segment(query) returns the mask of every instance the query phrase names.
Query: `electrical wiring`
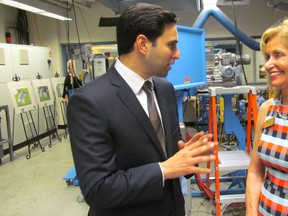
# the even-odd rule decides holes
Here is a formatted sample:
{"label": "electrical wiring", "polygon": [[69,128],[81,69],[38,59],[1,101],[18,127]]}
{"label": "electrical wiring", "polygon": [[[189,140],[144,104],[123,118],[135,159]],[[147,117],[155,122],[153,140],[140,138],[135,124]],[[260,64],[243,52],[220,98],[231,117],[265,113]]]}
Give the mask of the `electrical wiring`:
{"label": "electrical wiring", "polygon": [[17,25],[17,39],[19,44],[23,44],[28,45],[30,44],[29,31],[28,23],[26,13],[24,10],[18,10]]}
{"label": "electrical wiring", "polygon": [[[66,24],[65,27],[66,25],[67,40],[66,55],[66,61],[67,63],[68,59],[71,59],[70,52],[70,24],[68,21],[64,23]],[[67,16],[66,14],[67,18],[69,14],[69,3],[67,0],[66,10]]]}
{"label": "electrical wiring", "polygon": [[90,44],[91,42],[92,44],[91,36],[86,23],[84,18],[83,13],[81,8],[79,8],[80,12],[84,25],[85,28],[88,34]]}
{"label": "electrical wiring", "polygon": [[242,55],[242,49],[241,51],[240,47],[239,32],[237,24],[236,13],[235,11],[234,0],[230,1],[232,2],[232,7],[234,19],[235,31],[236,31],[235,35],[236,39],[236,52],[237,50],[240,56],[241,65],[243,72],[245,80],[245,86],[247,83],[247,78],[246,73],[244,67]]}
{"label": "electrical wiring", "polygon": [[72,0],[72,6],[74,14],[75,20],[75,25],[78,41],[80,51],[80,55],[82,62],[82,67],[83,69],[85,68],[84,61],[85,63],[81,49],[81,45],[79,31],[78,26],[77,17],[75,9],[75,4],[74,0]]}

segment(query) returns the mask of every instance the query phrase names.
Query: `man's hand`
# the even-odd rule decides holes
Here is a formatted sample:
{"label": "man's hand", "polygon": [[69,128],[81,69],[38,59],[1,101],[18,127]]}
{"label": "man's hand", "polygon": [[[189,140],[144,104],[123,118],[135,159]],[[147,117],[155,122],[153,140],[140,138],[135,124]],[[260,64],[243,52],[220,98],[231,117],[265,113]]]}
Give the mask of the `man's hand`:
{"label": "man's hand", "polygon": [[[195,142],[200,139],[203,135],[204,135],[206,134],[202,131],[197,133],[187,142],[187,144],[190,143],[190,144]],[[184,148],[186,144],[183,140],[180,140],[178,143],[179,150]]]}
{"label": "man's hand", "polygon": [[199,132],[192,137],[187,143],[182,142],[184,141],[179,141],[178,144],[180,150],[173,156],[165,161],[161,163],[162,168],[164,176],[164,179],[171,179],[187,175],[194,173],[209,173],[211,169],[198,167],[196,165],[200,163],[206,162],[210,162],[215,160],[215,156],[211,154],[213,154],[215,145],[219,143],[210,141],[208,141],[212,139],[212,134],[204,134],[204,132]]}

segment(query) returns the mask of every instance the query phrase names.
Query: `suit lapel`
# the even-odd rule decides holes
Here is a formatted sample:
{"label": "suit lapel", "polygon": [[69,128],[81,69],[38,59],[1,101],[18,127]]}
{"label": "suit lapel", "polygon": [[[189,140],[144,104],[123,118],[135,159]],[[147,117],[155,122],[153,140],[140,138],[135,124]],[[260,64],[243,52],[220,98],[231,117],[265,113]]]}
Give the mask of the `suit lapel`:
{"label": "suit lapel", "polygon": [[120,99],[127,108],[142,127],[145,132],[149,137],[151,141],[163,158],[164,160],[166,157],[159,141],[156,133],[150,121],[150,120],[136,97],[134,93],[128,85],[120,75],[114,67],[112,67],[108,73],[109,78],[111,82],[111,84],[118,88],[117,90],[117,94]]}

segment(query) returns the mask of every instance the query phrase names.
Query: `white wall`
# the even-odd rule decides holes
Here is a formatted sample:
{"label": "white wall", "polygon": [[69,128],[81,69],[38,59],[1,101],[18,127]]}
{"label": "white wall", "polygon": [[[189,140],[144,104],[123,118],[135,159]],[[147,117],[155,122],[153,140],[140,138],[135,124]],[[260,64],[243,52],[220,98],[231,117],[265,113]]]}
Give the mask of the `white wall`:
{"label": "white wall", "polygon": [[[39,72],[43,79],[47,79],[51,78],[51,69],[47,62],[49,55],[50,49],[46,47],[32,46],[24,45],[8,44],[0,43],[0,49],[3,54],[3,59],[1,58],[3,62],[0,66],[1,81],[0,84],[0,106],[8,105],[10,118],[11,132],[15,132],[14,139],[14,145],[24,142],[26,139],[23,128],[22,123],[20,116],[16,111],[23,107],[16,107],[13,102],[12,95],[8,88],[7,83],[12,82],[12,78],[16,75],[20,78],[20,81],[26,81],[30,82],[35,79]],[[32,112],[35,123],[38,130],[37,131],[40,135],[46,132],[46,128],[44,119],[43,110],[40,106],[38,117],[38,110],[33,110]],[[20,57],[20,51],[27,51],[27,64],[21,64]],[[32,85],[31,87],[31,98],[34,95]],[[37,109],[37,103],[33,103]],[[3,136],[7,134],[4,132]],[[52,93],[50,97],[53,97]],[[36,101],[34,97],[33,101]],[[16,119],[13,121],[14,117]]]}

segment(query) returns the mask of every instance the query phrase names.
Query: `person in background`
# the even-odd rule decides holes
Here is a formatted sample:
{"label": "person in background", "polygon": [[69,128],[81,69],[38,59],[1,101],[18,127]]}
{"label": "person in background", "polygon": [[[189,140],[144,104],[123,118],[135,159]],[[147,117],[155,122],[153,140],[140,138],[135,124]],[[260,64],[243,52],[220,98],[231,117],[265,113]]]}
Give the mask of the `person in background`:
{"label": "person in background", "polygon": [[73,92],[74,94],[74,90],[76,90],[82,86],[82,82],[81,81],[76,75],[74,67],[74,61],[71,59],[70,58],[67,62],[67,70],[68,74],[65,78],[64,82],[63,93],[62,97],[65,99],[66,104],[68,104],[69,98],[69,97]]}
{"label": "person in background", "polygon": [[[210,141],[213,135],[202,132],[197,133],[186,143],[182,140],[179,125],[176,98],[173,85],[161,77],[166,77],[173,63],[181,56],[177,47],[178,35],[176,26],[177,18],[175,14],[155,5],[139,3],[129,8],[120,16],[117,26],[117,38],[119,58],[105,74],[83,86],[70,99],[67,110],[71,146],[77,175],[81,190],[89,207],[89,216],[185,216],[184,200],[181,190],[179,177],[195,173],[209,173],[210,169],[196,166],[200,163],[213,161],[216,157],[212,155],[216,143]],[[150,113],[152,106],[151,93],[158,110]],[[152,87],[149,91],[142,87],[145,82],[149,82]],[[155,122],[160,122],[157,133],[153,126]],[[156,121],[149,121],[156,115],[160,118]]]}
{"label": "person in background", "polygon": [[262,36],[260,45],[262,53],[265,58],[266,62],[264,66],[267,74],[269,90],[273,93],[274,98],[268,100],[261,105],[258,117],[255,134],[254,145],[247,177],[246,200],[246,216],[261,215],[288,215],[288,159],[288,93],[288,19],[285,18],[266,30]]}

